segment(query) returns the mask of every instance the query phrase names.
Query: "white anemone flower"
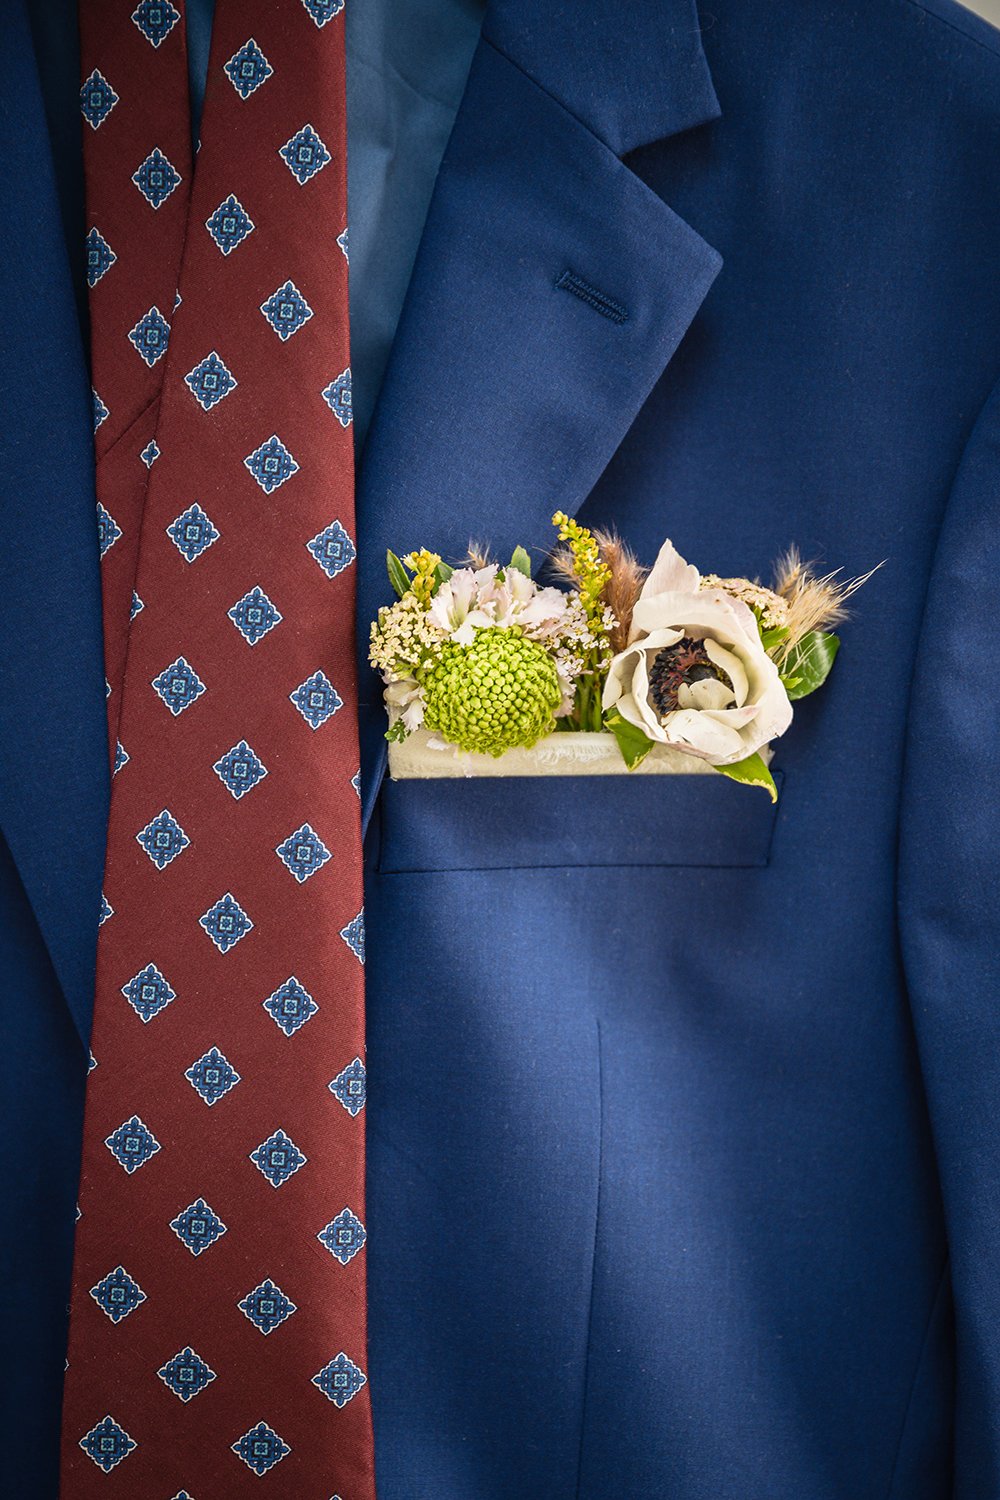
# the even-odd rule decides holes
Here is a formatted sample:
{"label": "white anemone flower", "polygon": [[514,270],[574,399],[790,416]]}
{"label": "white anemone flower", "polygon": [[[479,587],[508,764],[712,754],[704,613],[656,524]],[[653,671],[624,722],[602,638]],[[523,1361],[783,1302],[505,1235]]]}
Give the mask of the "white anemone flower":
{"label": "white anemone flower", "polygon": [[[720,589],[702,588],[698,570],[683,560],[669,540],[664,545],[635,605],[627,647],[611,660],[603,696],[604,709],[616,707],[623,718],[642,730],[652,741],[667,744],[717,765],[731,765],[756,753],[786,731],[792,719],[792,707],[775,665],[764,650],[754,612],[743,602]],[[661,714],[650,693],[650,673],[658,653],[686,639],[700,642],[719,675],[678,686],[676,709]]]}

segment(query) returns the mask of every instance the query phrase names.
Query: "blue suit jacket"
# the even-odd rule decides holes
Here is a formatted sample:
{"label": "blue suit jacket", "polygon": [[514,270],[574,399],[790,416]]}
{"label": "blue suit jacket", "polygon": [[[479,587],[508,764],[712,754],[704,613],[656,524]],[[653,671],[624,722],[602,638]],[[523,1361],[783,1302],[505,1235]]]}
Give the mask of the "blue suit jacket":
{"label": "blue suit jacket", "polygon": [[[1000,36],[946,0],[715,0],[696,16],[690,0],[494,0],[434,199],[359,481],[361,630],[383,597],[385,546],[459,552],[471,533],[544,548],[555,507],[616,526],[649,559],[665,534],[705,569],[761,575],[788,541],[853,573],[888,559],[861,596],[830,686],[802,704],[779,751],[780,805],[719,778],[384,783],[378,687],[366,670],[371,1365],[381,1500],[995,1500],[1000,1493],[1000,984],[996,903],[1000,753],[996,704],[1000,554]],[[73,63],[60,68],[43,29],[70,25],[69,8],[40,7],[33,42],[18,0],[3,5],[0,536],[0,981],[3,1009],[2,1477],[23,1500],[51,1500],[107,789],[88,381],[79,324],[79,150]],[[618,324],[555,284],[567,268],[628,308]]]}

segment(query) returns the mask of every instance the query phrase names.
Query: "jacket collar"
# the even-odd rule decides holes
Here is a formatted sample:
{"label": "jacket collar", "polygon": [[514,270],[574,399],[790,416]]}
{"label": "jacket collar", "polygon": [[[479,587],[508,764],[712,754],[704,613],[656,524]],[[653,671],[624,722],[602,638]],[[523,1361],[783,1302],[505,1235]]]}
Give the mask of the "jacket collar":
{"label": "jacket collar", "polygon": [[492,0],[484,24],[484,36],[619,156],[650,143],[707,122],[721,113],[701,41],[701,28],[695,0],[623,0],[612,8],[603,0]]}
{"label": "jacket collar", "polygon": [[362,785],[365,823],[371,814],[386,763],[381,685],[365,662],[369,622],[390,595],[383,565],[387,547],[401,553],[425,545],[454,560],[473,536],[489,540],[503,556],[519,541],[538,550],[550,546],[553,510],[579,511],[676,348],[721,266],[721,257],[622,162],[621,153],[719,114],[691,0],[629,0],[609,27],[607,6],[590,0],[542,5],[524,0],[493,0],[439,175],[359,476],[359,677],[362,687]]}

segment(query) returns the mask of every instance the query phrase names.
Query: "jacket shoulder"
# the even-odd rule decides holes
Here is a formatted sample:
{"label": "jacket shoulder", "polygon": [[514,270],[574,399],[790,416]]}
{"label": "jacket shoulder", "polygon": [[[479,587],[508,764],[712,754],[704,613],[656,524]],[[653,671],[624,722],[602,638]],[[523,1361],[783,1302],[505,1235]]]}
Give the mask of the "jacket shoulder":
{"label": "jacket shoulder", "polygon": [[956,0],[904,0],[907,7],[917,10],[951,28],[971,42],[986,48],[1000,60],[1000,30],[978,14]]}

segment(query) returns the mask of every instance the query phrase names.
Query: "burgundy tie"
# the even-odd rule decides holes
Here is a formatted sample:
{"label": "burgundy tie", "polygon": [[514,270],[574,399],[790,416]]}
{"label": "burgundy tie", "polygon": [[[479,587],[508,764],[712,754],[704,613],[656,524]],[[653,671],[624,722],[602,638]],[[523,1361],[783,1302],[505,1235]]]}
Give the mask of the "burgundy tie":
{"label": "burgundy tie", "polygon": [[213,1500],[257,1491],[296,1500],[374,1500],[373,1457],[365,1339],[363,932],[354,649],[354,533],[347,283],[343,0],[217,0],[200,150],[191,157],[183,0],[81,0],[85,155],[100,536],[114,771],[86,1113],[63,1431],[62,1500],[111,1495],[137,1500]]}

